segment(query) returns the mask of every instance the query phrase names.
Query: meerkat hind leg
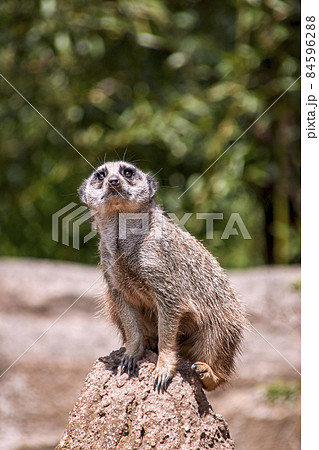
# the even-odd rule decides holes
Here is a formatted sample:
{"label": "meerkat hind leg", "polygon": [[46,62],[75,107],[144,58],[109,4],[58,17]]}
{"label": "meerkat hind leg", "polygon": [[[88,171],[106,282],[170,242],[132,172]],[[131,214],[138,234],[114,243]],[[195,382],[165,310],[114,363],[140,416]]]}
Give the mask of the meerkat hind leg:
{"label": "meerkat hind leg", "polygon": [[191,367],[194,372],[198,375],[205,390],[210,391],[211,391],[217,388],[221,381],[214,373],[210,366],[203,362],[195,362]]}

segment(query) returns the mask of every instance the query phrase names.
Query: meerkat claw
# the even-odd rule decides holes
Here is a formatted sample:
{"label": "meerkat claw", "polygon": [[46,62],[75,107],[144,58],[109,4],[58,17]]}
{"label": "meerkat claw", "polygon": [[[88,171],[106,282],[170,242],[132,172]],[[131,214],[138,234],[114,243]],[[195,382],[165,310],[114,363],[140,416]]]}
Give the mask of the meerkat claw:
{"label": "meerkat claw", "polygon": [[170,381],[172,377],[168,372],[164,372],[166,373],[160,374],[161,373],[156,374],[155,378],[154,379],[153,388],[155,391],[156,389],[158,393],[162,392],[163,393],[166,391]]}
{"label": "meerkat claw", "polygon": [[121,364],[121,365],[120,373],[121,375],[125,372],[126,362],[124,357]]}
{"label": "meerkat claw", "polygon": [[161,377],[160,377],[158,382],[157,385],[157,392],[159,393],[163,392],[161,393],[165,392],[161,389],[162,384]]}
{"label": "meerkat claw", "polygon": [[123,359],[122,360],[120,373],[121,375],[126,371],[127,371],[129,379],[132,375],[135,376],[137,375],[137,362],[135,358],[127,355],[124,355]]}
{"label": "meerkat claw", "polygon": [[153,389],[155,390],[158,383],[158,375],[156,375],[154,379],[153,385]]}
{"label": "meerkat claw", "polygon": [[162,392],[163,393],[167,390],[169,379],[169,377],[167,377],[161,382],[160,389]]}
{"label": "meerkat claw", "polygon": [[132,370],[134,376],[138,375],[137,374],[137,364],[138,363],[134,362]]}

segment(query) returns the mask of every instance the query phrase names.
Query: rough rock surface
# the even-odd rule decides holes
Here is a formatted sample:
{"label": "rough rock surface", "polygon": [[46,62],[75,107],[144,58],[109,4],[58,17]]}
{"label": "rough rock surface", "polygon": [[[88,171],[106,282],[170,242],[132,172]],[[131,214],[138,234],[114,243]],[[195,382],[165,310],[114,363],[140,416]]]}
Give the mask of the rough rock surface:
{"label": "rough rock surface", "polygon": [[128,379],[127,373],[121,375],[119,367],[124,350],[121,349],[96,362],[86,380],[80,396],[70,414],[69,422],[57,448],[58,450],[87,448],[102,449],[135,449],[139,448],[148,449],[152,448],[175,449],[235,449],[229,434],[228,427],[222,417],[214,412],[208,402],[199,382],[186,361],[180,359],[177,374],[173,379],[165,393],[159,393],[153,389],[153,370],[158,355],[150,351],[146,351],[145,357],[139,364],[139,376]]}

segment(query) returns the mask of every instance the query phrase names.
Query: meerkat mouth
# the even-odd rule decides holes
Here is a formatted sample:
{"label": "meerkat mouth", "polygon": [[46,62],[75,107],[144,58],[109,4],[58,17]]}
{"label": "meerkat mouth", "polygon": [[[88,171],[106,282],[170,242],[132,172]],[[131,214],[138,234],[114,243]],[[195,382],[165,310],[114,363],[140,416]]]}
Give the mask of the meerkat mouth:
{"label": "meerkat mouth", "polygon": [[122,198],[123,200],[127,200],[126,196],[124,196],[124,193],[119,190],[120,189],[114,187],[110,187],[107,191],[102,194],[101,199],[102,202],[105,202],[111,199],[116,198]]}

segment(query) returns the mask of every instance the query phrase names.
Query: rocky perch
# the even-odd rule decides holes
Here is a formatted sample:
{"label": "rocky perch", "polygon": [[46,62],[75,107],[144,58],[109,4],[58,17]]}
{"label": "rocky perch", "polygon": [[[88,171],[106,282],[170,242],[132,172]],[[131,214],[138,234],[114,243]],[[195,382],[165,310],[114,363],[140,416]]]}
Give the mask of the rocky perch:
{"label": "rocky perch", "polygon": [[129,378],[126,373],[120,375],[120,363],[125,349],[121,349],[100,360],[96,361],[86,380],[79,398],[69,416],[69,422],[56,449],[148,449],[152,448],[171,449],[235,449],[234,444],[229,433],[228,426],[221,416],[215,413],[209,404],[199,381],[187,362],[180,359],[177,372],[165,393],[159,393],[153,389],[153,370],[158,356],[150,351],[145,351],[145,358],[139,362],[138,376]]}

